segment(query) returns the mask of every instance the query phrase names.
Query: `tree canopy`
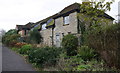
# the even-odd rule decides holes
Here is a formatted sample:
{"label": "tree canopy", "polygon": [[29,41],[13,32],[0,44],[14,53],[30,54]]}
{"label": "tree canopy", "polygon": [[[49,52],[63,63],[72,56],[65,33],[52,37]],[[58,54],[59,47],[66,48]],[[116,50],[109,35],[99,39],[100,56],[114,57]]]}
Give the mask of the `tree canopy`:
{"label": "tree canopy", "polygon": [[110,11],[111,10],[111,6],[110,8],[111,4],[115,1],[113,0],[111,0],[107,2],[104,0],[82,0],[81,8],[81,12],[83,12],[88,15],[92,15],[92,18],[94,16],[95,17],[99,15],[105,13],[103,12]]}

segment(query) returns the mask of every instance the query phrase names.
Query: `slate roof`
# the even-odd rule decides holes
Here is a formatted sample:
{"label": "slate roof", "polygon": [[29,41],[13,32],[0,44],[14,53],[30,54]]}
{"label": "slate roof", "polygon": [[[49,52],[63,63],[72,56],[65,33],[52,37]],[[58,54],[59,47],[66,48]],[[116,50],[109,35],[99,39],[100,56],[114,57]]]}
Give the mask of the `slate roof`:
{"label": "slate roof", "polygon": [[[55,19],[61,16],[64,16],[70,13],[75,12],[75,11],[80,12],[80,4],[79,3],[76,3],[72,4],[66,7],[58,13],[55,14],[46,18],[35,23],[33,23],[29,25],[29,23],[24,26],[20,25],[17,27],[21,29],[22,28],[29,28],[29,29],[40,23],[40,24],[43,23],[47,22],[49,19]],[[113,18],[107,14],[105,12],[103,16],[110,19],[114,20],[114,18]]]}
{"label": "slate roof", "polygon": [[[66,7],[58,13],[55,14],[51,16],[39,21],[34,24],[36,25],[38,23],[44,23],[48,21],[48,20],[52,18],[53,19],[55,19],[61,16],[63,16],[70,13],[77,11],[78,13],[80,10],[80,4],[79,3],[76,3],[72,4]],[[110,19],[114,20],[114,18],[105,13],[104,14],[103,16]]]}
{"label": "slate roof", "polygon": [[64,14],[73,10],[77,10],[81,7],[79,5],[81,4],[75,3],[71,5],[66,7],[61,11],[60,12],[46,18],[35,23],[35,24],[40,23],[44,23],[48,21],[49,19],[53,18],[54,19]]}
{"label": "slate roof", "polygon": [[32,22],[30,22],[25,25],[16,25],[16,26],[18,30],[27,29],[27,30],[31,29],[34,23]]}
{"label": "slate roof", "polygon": [[22,30],[24,26],[25,25],[17,25],[16,24],[17,30]]}

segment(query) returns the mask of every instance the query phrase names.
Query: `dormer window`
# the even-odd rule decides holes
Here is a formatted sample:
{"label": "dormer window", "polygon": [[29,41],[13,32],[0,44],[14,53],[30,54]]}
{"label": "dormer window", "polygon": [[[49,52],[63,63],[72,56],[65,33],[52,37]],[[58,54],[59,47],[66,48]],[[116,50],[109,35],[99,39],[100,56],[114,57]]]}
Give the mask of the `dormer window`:
{"label": "dormer window", "polygon": [[65,16],[63,22],[64,20],[64,25],[70,24],[69,23],[69,15],[67,16]]}
{"label": "dormer window", "polygon": [[42,25],[42,30],[45,30],[46,29],[46,25],[48,24],[45,23],[43,24]]}

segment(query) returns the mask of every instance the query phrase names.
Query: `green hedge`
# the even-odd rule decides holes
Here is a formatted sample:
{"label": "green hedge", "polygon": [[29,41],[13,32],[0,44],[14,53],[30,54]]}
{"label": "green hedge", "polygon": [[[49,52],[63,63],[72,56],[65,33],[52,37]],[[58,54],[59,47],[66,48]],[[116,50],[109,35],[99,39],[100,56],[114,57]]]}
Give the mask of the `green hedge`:
{"label": "green hedge", "polygon": [[95,49],[90,48],[87,46],[80,46],[82,47],[78,48],[78,56],[79,56],[84,60],[90,60],[96,57],[97,55],[94,50]]}
{"label": "green hedge", "polygon": [[19,52],[20,54],[24,54],[28,55],[30,50],[32,49],[32,45],[23,45],[20,49],[19,47]]}
{"label": "green hedge", "polygon": [[71,56],[69,55],[75,55],[77,50],[78,44],[78,38],[75,36],[71,34],[67,34],[69,35],[64,36],[62,40],[62,46],[66,49],[67,53],[67,55]]}
{"label": "green hedge", "polygon": [[36,63],[36,65],[38,65],[42,66],[46,64],[49,65],[50,64],[51,65],[55,65],[57,60],[59,59],[57,59],[62,51],[62,48],[50,47],[44,47],[42,48],[37,48],[31,49],[31,50],[28,56],[29,57],[29,61],[32,63]]}

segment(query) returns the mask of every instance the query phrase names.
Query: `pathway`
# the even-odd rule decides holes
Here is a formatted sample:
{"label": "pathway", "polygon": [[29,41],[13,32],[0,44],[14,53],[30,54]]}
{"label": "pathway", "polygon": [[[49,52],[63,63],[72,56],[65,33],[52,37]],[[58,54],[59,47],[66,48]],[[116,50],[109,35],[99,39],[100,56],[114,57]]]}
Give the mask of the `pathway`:
{"label": "pathway", "polygon": [[8,48],[4,46],[2,48],[2,71],[35,71],[32,67],[32,65],[25,62],[25,61],[22,56],[19,55],[14,52]]}

